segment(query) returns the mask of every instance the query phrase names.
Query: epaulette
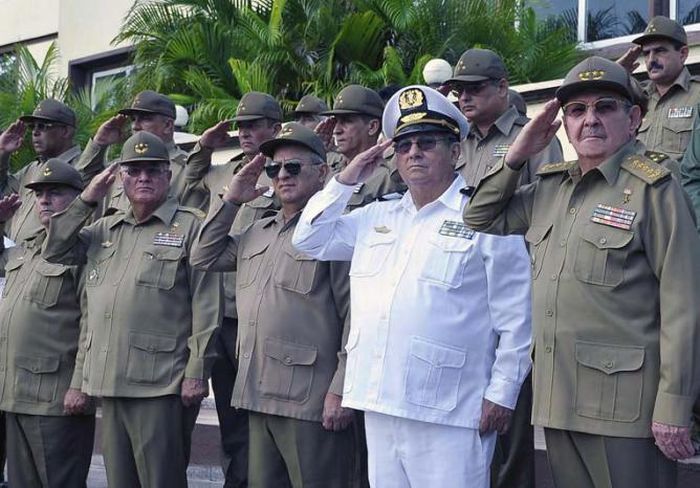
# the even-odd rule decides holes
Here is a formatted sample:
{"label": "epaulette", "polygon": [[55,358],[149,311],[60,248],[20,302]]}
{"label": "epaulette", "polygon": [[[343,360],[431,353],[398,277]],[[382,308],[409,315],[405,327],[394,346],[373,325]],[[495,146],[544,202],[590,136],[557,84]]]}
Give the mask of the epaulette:
{"label": "epaulette", "polygon": [[519,114],[517,118],[514,120],[514,124],[516,124],[522,126],[526,125],[531,119],[525,115]]}
{"label": "epaulette", "polygon": [[643,155],[638,154],[634,154],[625,158],[622,163],[621,167],[644,181],[648,184],[653,184],[671,176],[671,171]]}
{"label": "epaulette", "polygon": [[664,153],[657,152],[653,151],[645,151],[645,156],[650,159],[654,162],[658,164],[661,164],[661,162],[669,158],[670,156]]}
{"label": "epaulette", "polygon": [[564,161],[566,162],[550,163],[540,166],[536,174],[540,176],[559,173],[570,170],[576,167],[577,163],[576,161]]}
{"label": "epaulette", "polygon": [[206,213],[200,209],[192,207],[182,206],[178,206],[178,210],[186,212],[195,215],[198,219],[202,220],[206,218]]}

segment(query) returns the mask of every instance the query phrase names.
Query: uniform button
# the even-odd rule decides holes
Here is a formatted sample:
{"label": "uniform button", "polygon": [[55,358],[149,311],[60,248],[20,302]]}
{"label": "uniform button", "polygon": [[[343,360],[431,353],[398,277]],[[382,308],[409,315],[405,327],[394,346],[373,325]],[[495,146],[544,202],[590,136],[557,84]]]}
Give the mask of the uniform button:
{"label": "uniform button", "polygon": [[613,361],[612,361],[609,360],[604,362],[604,366],[606,369],[610,369],[612,368],[614,364]]}
{"label": "uniform button", "polygon": [[154,353],[156,350],[154,346],[150,346],[147,348],[148,352]]}
{"label": "uniform button", "polygon": [[250,358],[250,357],[249,353],[245,353],[244,352],[243,357],[246,359]]}
{"label": "uniform button", "polygon": [[607,239],[603,237],[604,238],[600,238],[599,241],[600,244],[606,244],[607,240]]}
{"label": "uniform button", "polygon": [[564,247],[566,246],[566,242],[567,241],[563,240],[561,241],[560,242],[560,247]]}
{"label": "uniform button", "polygon": [[287,364],[291,364],[292,362],[292,358],[288,356],[284,358],[284,362]]}
{"label": "uniform button", "polygon": [[575,214],[576,213],[576,209],[575,207],[571,207],[569,210],[570,215],[571,214]]}
{"label": "uniform button", "polygon": [[147,254],[148,259],[152,260],[154,257],[153,255],[149,254]]}
{"label": "uniform button", "polygon": [[546,346],[545,348],[545,352],[547,353],[551,353],[552,351],[552,347],[550,346]]}
{"label": "uniform button", "polygon": [[33,366],[31,369],[33,370],[31,371],[35,373],[38,372],[38,367],[36,366]]}
{"label": "uniform button", "polygon": [[111,318],[112,316],[112,314],[108,312],[104,314],[104,317],[107,318]]}
{"label": "uniform button", "polygon": [[551,276],[551,280],[554,281],[556,281],[558,277],[556,274],[552,274]]}
{"label": "uniform button", "polygon": [[548,309],[548,310],[545,311],[545,315],[548,317],[552,317],[553,315],[553,311]]}

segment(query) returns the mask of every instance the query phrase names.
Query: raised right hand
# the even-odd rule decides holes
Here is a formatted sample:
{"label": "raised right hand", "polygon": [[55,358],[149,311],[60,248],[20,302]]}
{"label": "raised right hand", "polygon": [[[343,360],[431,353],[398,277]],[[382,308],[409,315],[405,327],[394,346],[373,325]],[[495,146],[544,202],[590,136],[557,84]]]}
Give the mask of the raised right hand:
{"label": "raised right hand", "polygon": [[505,157],[505,161],[508,166],[516,170],[521,168],[528,159],[545,149],[555,136],[557,131],[563,122],[559,119],[556,119],[560,104],[557,99],[553,99],[546,103],[542,111],[526,124],[511,145]]}
{"label": "raised right hand", "polygon": [[224,147],[232,138],[227,134],[231,127],[231,121],[221,121],[214,126],[209,128],[203,132],[199,140],[199,143],[202,148],[213,149]]}
{"label": "raised right hand", "polygon": [[641,64],[637,61],[642,51],[642,45],[635,45],[629,48],[616,62],[626,69],[630,73],[631,73]]}
{"label": "raised right hand", "polygon": [[336,124],[336,120],[335,117],[329,117],[317,124],[314,130],[316,134],[322,141],[324,145],[326,151],[332,151],[336,148],[333,142],[333,131]]}
{"label": "raised right hand", "polygon": [[384,151],[392,145],[393,139],[387,139],[364,151],[359,154],[338,174],[337,179],[341,184],[348,185],[354,185],[366,181],[372,174],[377,167],[383,160]]}
{"label": "raised right hand", "polygon": [[17,120],[6,129],[0,136],[0,152],[5,153],[12,153],[16,151],[21,147],[26,129],[26,124],[20,120]]}
{"label": "raised right hand", "polygon": [[266,157],[261,153],[256,156],[248,163],[242,167],[240,171],[234,175],[226,191],[222,197],[224,201],[240,205],[249,202],[262,195],[268,190],[268,186],[262,187],[257,187],[258,180],[264,169]]}
{"label": "raised right hand", "polygon": [[0,222],[5,222],[9,220],[14,214],[21,204],[20,198],[18,194],[14,193],[0,199]]}
{"label": "raised right hand", "polygon": [[93,139],[94,143],[104,146],[115,144],[122,141],[124,128],[130,119],[127,115],[119,114],[109,119],[100,126]]}
{"label": "raised right hand", "polygon": [[119,163],[114,163],[94,177],[88,185],[83,191],[79,197],[86,203],[97,203],[105,197],[109,189],[115,180],[119,167]]}

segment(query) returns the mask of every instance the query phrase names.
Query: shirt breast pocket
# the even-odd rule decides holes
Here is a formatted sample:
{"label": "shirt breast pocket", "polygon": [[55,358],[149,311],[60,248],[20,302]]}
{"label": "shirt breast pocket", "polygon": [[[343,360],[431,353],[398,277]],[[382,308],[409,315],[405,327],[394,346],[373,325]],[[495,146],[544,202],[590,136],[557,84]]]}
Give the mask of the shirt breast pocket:
{"label": "shirt breast pocket", "polygon": [[589,284],[612,287],[619,285],[623,280],[626,261],[629,253],[629,245],[634,236],[633,232],[595,224],[589,224],[584,227],[578,240],[574,268],[574,275],[581,281]]}
{"label": "shirt breast pocket", "polygon": [[268,247],[268,243],[262,243],[248,242],[243,249],[238,261],[236,281],[237,286],[241,288],[247,287],[255,282],[263,263],[265,252]]}
{"label": "shirt breast pocket", "polygon": [[426,262],[421,271],[420,280],[450,288],[458,288],[463,282],[465,269],[472,252],[474,241],[470,239],[435,235],[428,239]]}
{"label": "shirt breast pocket", "polygon": [[16,284],[17,279],[19,274],[20,274],[21,268],[24,264],[24,259],[14,258],[6,263],[5,270],[6,282],[2,292],[2,297],[6,297]]}
{"label": "shirt breast pocket", "polygon": [[276,268],[275,273],[275,285],[281,288],[301,294],[307,294],[311,292],[313,288],[318,262],[305,254],[291,249],[285,249],[283,258]]}
{"label": "shirt breast pocket", "polygon": [[36,266],[30,284],[25,293],[25,299],[37,304],[43,308],[49,308],[57,304],[65,278],[66,274],[69,270],[68,266],[50,263],[42,260]]}
{"label": "shirt breast pocket", "polygon": [[272,398],[289,402],[304,403],[309,399],[314,379],[314,365],[316,361],[318,352],[315,346],[294,343],[275,338],[269,337],[265,341],[263,348],[263,364],[260,382],[260,392],[263,397]]}
{"label": "shirt breast pocket", "polygon": [[377,275],[384,266],[390,253],[394,248],[396,241],[396,236],[393,234],[386,234],[377,232],[369,235],[360,241],[351,262],[350,276],[359,278],[364,277],[369,277]]}
{"label": "shirt breast pocket", "polygon": [[687,117],[683,118],[667,118],[663,125],[662,145],[665,150],[677,153],[683,153],[689,142],[692,134],[693,117]]}
{"label": "shirt breast pocket", "polygon": [[16,356],[15,360],[16,372],[14,387],[15,394],[18,400],[29,402],[51,402],[56,400],[58,385],[58,373],[60,362],[58,357],[40,357]]}
{"label": "shirt breast pocket", "polygon": [[101,285],[103,281],[112,258],[117,248],[111,247],[106,248],[100,247],[95,249],[90,249],[87,256],[86,277],[86,286],[97,286]]}
{"label": "shirt breast pocket", "polygon": [[137,277],[137,284],[141,286],[169,290],[174,287],[179,265],[184,256],[184,248],[154,248],[143,252]]}
{"label": "shirt breast pocket", "polygon": [[544,256],[546,252],[549,239],[550,232],[552,228],[552,224],[540,225],[530,227],[525,235],[525,239],[529,246],[531,264],[532,280],[536,279],[539,275],[542,268]]}

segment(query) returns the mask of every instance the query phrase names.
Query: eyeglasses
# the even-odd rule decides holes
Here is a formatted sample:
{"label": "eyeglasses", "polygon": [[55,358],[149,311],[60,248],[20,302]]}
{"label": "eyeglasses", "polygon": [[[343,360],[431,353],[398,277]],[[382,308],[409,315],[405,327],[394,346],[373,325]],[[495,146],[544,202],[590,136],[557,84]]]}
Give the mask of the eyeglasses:
{"label": "eyeglasses", "polygon": [[156,178],[167,172],[167,169],[160,166],[151,166],[131,165],[129,166],[123,165],[119,168],[124,174],[130,177],[137,177],[144,173],[149,178]]}
{"label": "eyeglasses", "polygon": [[564,116],[575,119],[585,116],[589,107],[593,108],[594,113],[600,117],[605,117],[614,114],[622,107],[629,107],[631,103],[615,98],[600,98],[591,103],[586,103],[579,101],[570,102],[564,105],[562,109]]}
{"label": "eyeglasses", "polygon": [[59,123],[41,122],[32,122],[27,124],[30,131],[37,131],[42,132],[50,129],[56,127],[60,127],[64,125]]}
{"label": "eyeglasses", "polygon": [[452,94],[456,97],[460,97],[464,93],[465,93],[471,96],[479,95],[486,87],[493,84],[493,80],[489,80],[479,83],[456,83],[452,85]]}
{"label": "eyeglasses", "polygon": [[402,139],[394,144],[394,152],[400,154],[407,154],[411,149],[414,143],[422,151],[428,151],[433,150],[436,146],[438,141],[445,141],[449,138],[432,136],[420,136],[414,139]]}
{"label": "eyeglasses", "polygon": [[275,161],[265,166],[265,171],[267,176],[272,179],[277,178],[282,168],[291,176],[296,176],[300,174],[303,165],[311,165],[320,164],[314,162],[299,160],[301,159],[289,159],[284,161]]}

